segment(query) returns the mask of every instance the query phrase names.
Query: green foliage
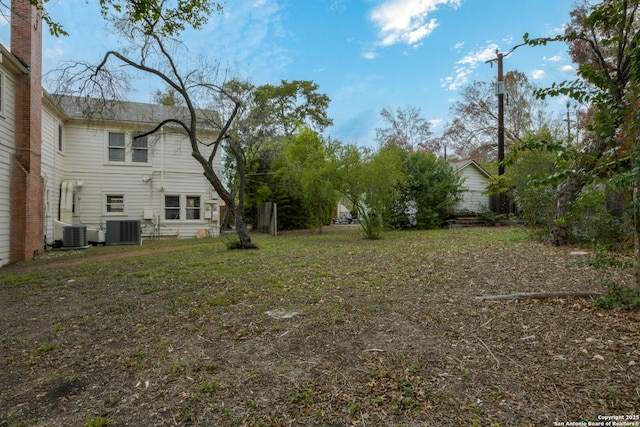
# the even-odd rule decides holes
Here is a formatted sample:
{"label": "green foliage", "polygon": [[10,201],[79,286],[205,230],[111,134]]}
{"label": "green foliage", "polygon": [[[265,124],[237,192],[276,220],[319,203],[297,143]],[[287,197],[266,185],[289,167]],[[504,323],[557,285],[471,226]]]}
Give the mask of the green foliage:
{"label": "green foliage", "polygon": [[146,34],[155,34],[170,37],[176,36],[189,26],[195,29],[200,29],[208,22],[208,18],[214,11],[222,12],[223,4],[209,0],[181,0],[173,7],[169,7],[167,2],[163,0],[100,0],[101,11],[105,17],[114,12],[125,17],[132,24],[140,25]]}
{"label": "green foliage", "polygon": [[205,381],[201,384],[201,388],[200,388],[202,392],[208,394],[212,394],[216,392],[219,388],[220,387],[220,383],[216,380],[211,380],[213,381]]}
{"label": "green foliage", "polygon": [[612,282],[608,282],[604,284],[608,291],[606,295],[597,299],[595,303],[597,307],[605,309],[626,310],[636,310],[640,309],[640,290],[623,287],[616,283]]}
{"label": "green foliage", "polygon": [[548,179],[556,174],[558,158],[557,153],[558,145],[548,139],[549,135],[543,136],[531,135],[518,149],[514,151],[505,175],[505,187],[510,188],[520,217],[524,220],[525,224],[532,226],[538,226],[548,230],[553,223],[557,200],[557,194],[554,179]]}
{"label": "green foliage", "polygon": [[37,348],[37,352],[40,353],[47,353],[57,349],[60,345],[57,343],[46,343],[41,345]]}
{"label": "green foliage", "polygon": [[397,146],[390,146],[381,149],[376,153],[364,148],[359,148],[354,145],[341,146],[336,155],[337,190],[349,201],[359,220],[367,239],[379,239],[384,228],[389,225],[395,204],[399,198],[399,184],[404,177],[403,166],[403,158],[406,152]]}
{"label": "green foliage", "polygon": [[610,268],[630,268],[632,267],[631,263],[618,259],[614,257],[612,252],[605,247],[597,244],[596,249],[594,254],[589,261],[589,265],[598,270],[604,270]]}
{"label": "green foliage", "polygon": [[507,179],[506,175],[494,175],[488,180],[486,189],[483,194],[492,196],[496,196],[508,192],[510,188]]}
{"label": "green foliage", "polygon": [[334,184],[336,180],[335,166],[331,159],[333,155],[334,145],[326,141],[314,131],[308,128],[304,128],[294,136],[284,139],[282,143],[282,157],[273,165],[276,172],[275,176],[284,187],[289,195],[302,201],[304,211],[310,213],[307,217],[310,224],[319,228],[329,223],[331,219],[333,210],[338,201],[337,193]]}
{"label": "green foliage", "polygon": [[422,229],[440,227],[447,212],[460,200],[462,192],[462,179],[453,169],[446,160],[437,157],[432,153],[418,151],[409,154],[404,160],[404,171],[406,176],[400,183],[400,190],[401,196],[400,203],[396,203],[396,225],[406,223]]}
{"label": "green foliage", "polygon": [[333,123],[326,113],[330,100],[329,96],[317,92],[319,86],[312,81],[296,80],[289,82],[283,79],[278,86],[267,84],[256,88],[254,95],[254,101],[259,110],[268,112],[275,120],[271,123],[279,125],[282,134],[286,136],[291,135],[299,128],[306,126],[316,131],[321,132]]}
{"label": "green foliage", "polygon": [[629,233],[629,226],[624,215],[625,209],[628,204],[625,200],[624,194],[619,192],[620,189],[596,181],[589,185],[585,186],[578,196],[577,200],[572,204],[570,213],[574,230],[574,235],[578,242],[587,243],[611,249],[625,240],[625,236]]}
{"label": "green foliage", "polygon": [[[206,24],[209,16],[215,11],[221,13],[224,4],[207,0],[180,0],[174,8],[167,7],[167,2],[160,0],[99,0],[102,15],[106,18],[112,13],[116,13],[125,17],[133,24],[141,24],[147,34],[156,33],[165,36],[175,36],[189,26],[195,29],[199,29]],[[55,21],[46,9],[50,0],[29,0],[30,4],[40,11],[43,21],[48,25],[51,35],[57,37],[69,35],[61,23]]]}
{"label": "green foliage", "polygon": [[[278,204],[278,229],[303,229],[327,222],[330,218],[330,208],[309,203],[309,198],[327,189],[313,186],[314,195],[309,194],[304,186],[309,184],[309,176],[317,171],[310,162],[321,161],[329,162],[330,153],[311,154],[308,150],[329,150],[332,143],[319,137],[319,132],[332,123],[326,113],[330,99],[325,95],[317,92],[318,85],[311,81],[282,81],[280,85],[269,85],[256,86],[247,82],[232,80],[224,84],[224,89],[242,101],[238,116],[229,132],[230,138],[242,152],[243,165],[238,165],[237,156],[225,156],[226,178],[240,197],[244,196],[244,209],[248,220],[253,226],[257,226],[259,209],[264,202],[274,202]],[[326,170],[322,170],[323,178],[331,174]],[[295,175],[300,169],[305,173]],[[308,141],[309,147],[303,148]]]}
{"label": "green foliage", "polygon": [[105,427],[111,424],[109,419],[105,416],[96,416],[87,420],[85,424],[86,427]]}
{"label": "green foliage", "polygon": [[[621,214],[612,211],[608,197],[613,194],[622,195],[637,183],[637,179],[631,179],[638,133],[638,79],[640,75],[637,61],[640,36],[638,31],[638,2],[604,1],[592,5],[586,2],[577,5],[571,13],[571,21],[563,34],[555,37],[532,39],[525,33],[524,42],[532,47],[558,41],[567,43],[572,57],[578,65],[576,80],[557,83],[536,93],[540,97],[563,95],[589,107],[585,136],[580,147],[563,147],[560,151],[566,161],[556,172],[556,178],[575,178],[562,188],[563,193],[559,197],[558,213],[563,216],[556,226],[557,235],[563,236],[557,243],[566,243],[567,227],[572,226],[578,239],[608,246],[628,239],[632,228],[627,226]],[[568,206],[578,196],[569,216],[565,215]],[[611,185],[613,181],[617,181],[617,185]],[[582,190],[583,185],[590,187]]]}

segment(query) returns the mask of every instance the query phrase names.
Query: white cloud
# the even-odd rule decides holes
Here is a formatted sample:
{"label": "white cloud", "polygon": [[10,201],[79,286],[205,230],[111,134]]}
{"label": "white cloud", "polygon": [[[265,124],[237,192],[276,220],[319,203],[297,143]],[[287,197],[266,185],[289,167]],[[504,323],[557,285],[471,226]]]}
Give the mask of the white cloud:
{"label": "white cloud", "polygon": [[572,65],[568,64],[561,67],[560,66],[560,71],[566,73],[568,73],[575,72],[575,68]]}
{"label": "white cloud", "polygon": [[369,52],[364,52],[361,56],[366,59],[374,59],[378,56],[377,55],[375,52],[367,51]]}
{"label": "white cloud", "polygon": [[46,58],[55,60],[55,59],[63,57],[65,53],[63,49],[57,46],[53,46],[55,47],[47,48],[45,49],[43,55]]}
{"label": "white cloud", "polygon": [[457,61],[457,64],[462,64],[470,66],[468,67],[476,68],[478,63],[483,63],[489,60],[493,59],[497,57],[498,46],[494,43],[490,43],[490,44],[482,48],[475,52],[471,52],[464,56],[461,60]]}
{"label": "white cloud", "polygon": [[489,60],[496,58],[496,53],[499,47],[494,43],[490,43],[490,44],[474,52],[470,52],[461,59],[456,62],[456,67],[454,71],[454,75],[445,78],[441,80],[441,85],[447,89],[454,91],[465,85],[469,80],[470,76],[480,63],[484,63]]}
{"label": "white cloud", "polygon": [[564,55],[558,54],[555,55],[550,57],[544,57],[544,60],[552,62],[558,62],[562,60]]}
{"label": "white cloud", "polygon": [[400,43],[414,45],[432,33],[438,26],[437,20],[429,16],[441,6],[459,7],[461,0],[387,0],[370,13],[370,19],[379,27],[382,46],[388,46]]}
{"label": "white cloud", "polygon": [[533,79],[540,79],[544,78],[545,74],[545,71],[540,69],[535,69],[537,70],[533,70],[531,74]]}
{"label": "white cloud", "polygon": [[473,69],[466,67],[458,67],[455,71],[455,76],[449,76],[441,80],[441,85],[447,89],[454,91],[458,89],[467,83],[471,74]]}
{"label": "white cloud", "polygon": [[461,50],[464,46],[465,43],[463,42],[459,42],[455,44],[454,47],[455,50]]}

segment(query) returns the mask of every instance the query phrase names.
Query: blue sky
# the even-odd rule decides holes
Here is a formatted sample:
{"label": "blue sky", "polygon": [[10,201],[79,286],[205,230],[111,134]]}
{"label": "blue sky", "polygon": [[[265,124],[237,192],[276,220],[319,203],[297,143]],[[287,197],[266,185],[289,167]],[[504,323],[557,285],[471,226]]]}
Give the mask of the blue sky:
{"label": "blue sky", "polygon": [[[277,84],[282,80],[311,80],[319,84],[319,91],[331,97],[329,114],[335,123],[326,134],[342,142],[375,147],[375,128],[385,126],[380,117],[381,108],[419,107],[437,135],[450,120],[449,107],[458,98],[460,89],[474,80],[491,81],[496,79],[497,69],[484,61],[495,58],[497,49],[505,52],[521,42],[524,32],[533,37],[557,35],[568,21],[573,0],[373,0],[228,0],[223,14],[212,16],[204,29],[184,35],[183,40],[191,58],[207,57],[212,61],[218,61],[233,74],[249,79],[256,85],[268,83]],[[107,49],[117,46],[118,40],[106,30],[96,4],[82,0],[53,0],[48,4],[50,13],[71,35],[56,40],[45,33],[43,48],[45,72],[55,68],[63,61],[83,60],[97,62]],[[558,43],[539,48],[521,47],[504,60],[505,72],[516,69],[523,72],[539,87],[575,77],[575,69],[567,53],[566,45]],[[151,103],[151,94],[161,86],[152,80],[137,83],[130,100]],[[4,21],[0,26],[0,42],[9,47],[9,26]],[[565,100],[554,100],[549,105],[560,113]]]}

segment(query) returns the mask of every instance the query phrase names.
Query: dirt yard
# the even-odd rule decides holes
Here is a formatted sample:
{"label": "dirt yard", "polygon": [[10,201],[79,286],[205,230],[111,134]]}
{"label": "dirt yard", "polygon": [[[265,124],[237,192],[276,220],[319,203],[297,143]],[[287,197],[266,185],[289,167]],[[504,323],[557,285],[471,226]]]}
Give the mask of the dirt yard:
{"label": "dirt yard", "polygon": [[630,273],[620,262],[603,269],[593,268],[594,253],[574,254],[578,248],[549,248],[528,238],[523,230],[512,228],[463,229],[388,233],[379,241],[364,241],[356,227],[327,227],[323,233],[294,233],[276,237],[254,236],[261,249],[252,251],[228,251],[221,239],[145,243],[141,246],[93,248],[80,252],[51,252],[32,262],[0,268],[0,426],[514,426],[553,426],[614,421],[640,427],[640,313],[597,309],[592,298],[579,297],[494,301],[478,300],[477,296],[537,292],[605,292],[604,283],[628,284]]}

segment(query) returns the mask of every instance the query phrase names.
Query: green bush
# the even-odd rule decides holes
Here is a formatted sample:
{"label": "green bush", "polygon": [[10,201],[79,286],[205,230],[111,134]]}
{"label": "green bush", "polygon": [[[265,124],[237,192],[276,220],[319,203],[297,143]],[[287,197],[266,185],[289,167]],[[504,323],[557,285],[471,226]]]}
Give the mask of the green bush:
{"label": "green bush", "polygon": [[636,310],[640,309],[640,290],[623,287],[616,283],[612,282],[609,282],[604,285],[608,289],[608,293],[604,296],[597,299],[595,305],[600,308],[622,310]]}
{"label": "green bush", "polygon": [[571,211],[571,217],[573,224],[573,235],[578,242],[591,244],[609,249],[619,246],[630,234],[624,213],[624,203],[618,195],[618,189],[595,183],[584,188],[573,205]]}

